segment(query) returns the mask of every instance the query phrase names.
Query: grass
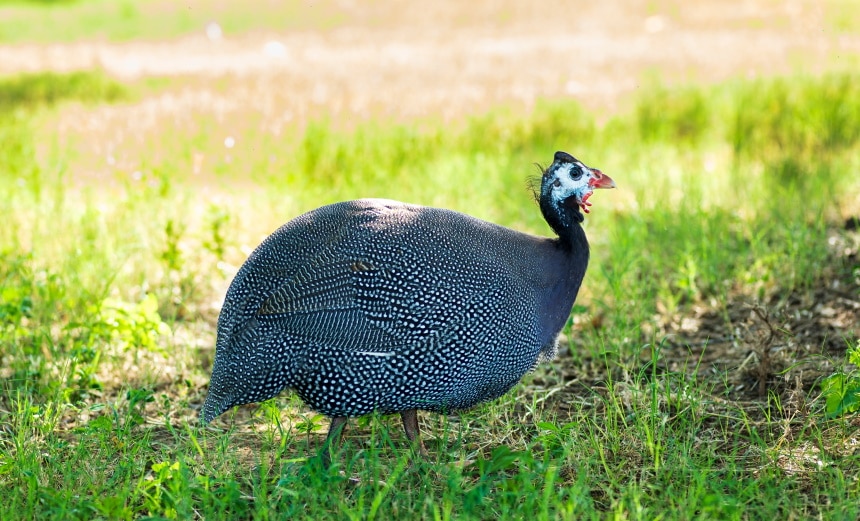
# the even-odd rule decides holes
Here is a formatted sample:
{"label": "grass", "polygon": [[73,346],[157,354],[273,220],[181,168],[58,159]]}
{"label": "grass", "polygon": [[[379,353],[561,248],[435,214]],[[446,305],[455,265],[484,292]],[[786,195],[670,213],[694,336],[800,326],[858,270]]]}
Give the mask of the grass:
{"label": "grass", "polygon": [[178,37],[195,33],[203,35],[208,23],[215,21],[219,24],[224,35],[231,36],[253,30],[262,31],[317,28],[324,29],[335,27],[343,23],[345,16],[334,14],[325,2],[310,4],[302,2],[256,2],[250,9],[246,5],[223,1],[193,0],[179,4],[165,0],[136,1],[132,0],[89,0],[85,1],[63,0],[14,0],[0,2],[0,43],[68,42],[86,40],[128,41],[137,39],[152,40]]}
{"label": "grass", "polygon": [[[8,44],[95,41],[122,41],[172,39],[194,34],[203,35],[208,24],[213,21],[218,23],[224,36],[232,37],[253,32],[327,30],[345,27],[358,23],[373,26],[385,25],[394,13],[399,17],[415,20],[408,7],[375,4],[358,7],[347,3],[330,1],[300,2],[296,1],[278,2],[263,0],[239,3],[222,0],[187,0],[181,3],[162,0],[0,0],[0,43]],[[820,30],[839,35],[856,33],[860,20],[855,14],[853,0],[822,0],[818,2],[801,2],[796,8],[808,11],[810,7],[820,10],[824,26]],[[529,11],[520,4],[512,2],[475,6],[470,9],[455,9],[443,24],[481,21],[505,24]],[[788,18],[798,15],[790,10],[771,9],[766,4],[761,13],[721,19],[722,25],[740,29],[783,28],[792,23]],[[640,11],[642,16],[661,15],[672,21],[700,25],[705,21],[692,10],[671,1],[654,1]],[[439,23],[440,11],[432,11],[419,18]]]}
{"label": "grass", "polygon": [[[343,131],[320,119],[286,136],[273,137],[252,117],[215,126],[205,111],[153,121],[118,117],[110,135],[65,128],[67,121],[99,120],[107,110],[132,111],[168,85],[122,85],[98,73],[29,75],[0,81],[0,178],[0,205],[6,222],[0,230],[0,464],[1,518],[77,519],[186,518],[515,519],[527,512],[537,519],[856,518],[860,515],[856,414],[827,419],[817,385],[824,375],[853,372],[845,353],[858,342],[851,308],[840,308],[827,289],[837,283],[843,299],[858,300],[857,235],[840,229],[842,220],[858,211],[860,139],[860,76],[845,75],[730,82],[713,87],[651,88],[630,109],[603,121],[572,103],[545,102],[528,115],[497,110],[453,127],[367,124]],[[325,202],[364,196],[388,197],[452,208],[535,233],[548,233],[524,182],[534,161],[546,162],[561,148],[614,176],[620,190],[597,194],[587,225],[594,257],[568,331],[569,347],[555,365],[539,370],[502,399],[456,416],[422,418],[432,460],[412,463],[395,419],[372,417],[352,420],[336,468],[325,472],[313,458],[326,423],[291,395],[228,413],[209,430],[195,424],[211,364],[219,299],[236,268],[260,239],[285,220]],[[846,322],[834,338],[819,308],[828,306]],[[236,140],[231,147],[218,132],[226,125]]]}

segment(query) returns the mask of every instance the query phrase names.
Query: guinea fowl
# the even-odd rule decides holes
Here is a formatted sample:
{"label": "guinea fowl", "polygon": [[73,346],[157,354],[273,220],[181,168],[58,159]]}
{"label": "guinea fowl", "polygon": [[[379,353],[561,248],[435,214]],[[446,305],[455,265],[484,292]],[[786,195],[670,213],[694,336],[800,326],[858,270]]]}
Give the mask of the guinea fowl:
{"label": "guinea fowl", "polygon": [[590,251],[581,223],[595,188],[614,188],[614,180],[564,152],[557,152],[551,165],[543,171],[538,205],[557,238],[542,238],[508,229],[461,213],[371,198],[329,205],[299,216],[274,232],[249,256],[230,286],[218,321],[217,346],[209,391],[200,415],[205,424],[233,406],[270,399],[289,387],[310,407],[332,419],[322,457],[328,466],[330,445],[339,441],[346,418],[375,412],[401,415],[407,438],[425,455],[417,421],[417,410],[447,413],[500,397],[538,364],[555,358],[558,336],[568,318],[586,270]]}

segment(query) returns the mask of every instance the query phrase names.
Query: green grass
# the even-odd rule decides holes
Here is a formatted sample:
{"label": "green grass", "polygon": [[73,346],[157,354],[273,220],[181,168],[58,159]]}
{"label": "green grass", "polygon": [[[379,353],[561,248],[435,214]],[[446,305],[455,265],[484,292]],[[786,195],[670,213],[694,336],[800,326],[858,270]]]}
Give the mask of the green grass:
{"label": "green grass", "polygon": [[[92,134],[54,132],[65,113],[90,115],[112,103],[119,109],[164,87],[119,84],[96,73],[18,77],[0,81],[0,205],[5,221],[0,230],[0,484],[1,519],[255,518],[440,519],[580,519],[803,518],[856,519],[860,514],[856,415],[825,421],[825,404],[805,369],[852,374],[844,353],[858,341],[850,336],[803,351],[796,320],[779,312],[805,313],[821,287],[836,279],[857,300],[857,259],[831,248],[834,239],[851,240],[838,226],[860,190],[860,76],[842,75],[731,82],[714,87],[654,88],[642,94],[634,108],[598,125],[596,116],[571,103],[546,102],[527,115],[498,110],[452,127],[366,124],[347,132],[319,120],[285,138],[268,135],[254,120],[231,130],[240,144],[228,151],[205,113],[192,113],[193,121],[137,128],[135,147],[114,150],[118,166],[105,175],[83,152]],[[248,249],[283,221],[325,202],[365,196],[389,197],[453,208],[534,233],[549,233],[526,186],[535,161],[547,163],[556,149],[565,149],[614,177],[620,189],[597,194],[587,224],[594,255],[569,331],[570,348],[553,367],[542,369],[500,400],[450,418],[426,415],[423,421],[432,460],[408,464],[410,456],[395,418],[352,419],[336,468],[325,472],[313,459],[324,424],[292,395],[225,415],[219,429],[200,429],[195,422],[211,364],[217,301]],[[774,349],[766,396],[757,396],[747,354],[769,349],[742,305],[757,302],[783,326],[786,346]],[[670,322],[697,316],[703,308],[715,315],[719,329],[684,337]],[[204,179],[193,175],[195,155],[206,156]],[[718,343],[719,335],[734,337],[736,345]],[[791,394],[799,376],[801,398]]]}
{"label": "green grass", "polygon": [[86,40],[128,41],[137,39],[146,40],[172,38],[195,33],[203,35],[207,24],[214,21],[219,23],[224,34],[228,36],[255,30],[325,29],[335,27],[343,23],[345,17],[328,8],[326,2],[256,2],[252,4],[220,1],[195,0],[179,3],[166,0],[107,0],[29,1],[0,1],[0,43],[51,42],[68,42]]}
{"label": "green grass", "polygon": [[[352,5],[331,1],[300,2],[294,1],[248,0],[244,2],[231,2],[224,0],[187,0],[180,2],[165,0],[0,0],[0,43],[9,44],[106,40],[110,41],[153,40],[181,37],[190,34],[203,34],[207,24],[216,20],[227,37],[255,31],[326,30],[349,25],[359,19],[374,24],[384,24],[389,10],[373,6],[357,9]],[[822,0],[811,5],[822,10],[824,26],[821,30],[837,34],[854,34],[860,25],[853,0]],[[766,26],[779,28],[788,23],[783,18],[797,14],[783,12],[774,19],[764,20],[748,15],[735,21],[723,21],[743,29],[760,29]],[[672,1],[649,2],[648,15],[661,14],[672,19],[691,14]],[[499,9],[475,10],[480,19],[502,24],[509,22],[516,14],[509,5]],[[802,4],[798,9],[810,9],[809,5]],[[690,19],[702,23],[694,14]],[[849,56],[838,56],[840,62]]]}
{"label": "green grass", "polygon": [[65,100],[73,100],[87,102],[110,102],[120,100],[124,95],[125,90],[121,85],[101,74],[89,72],[78,72],[70,74],[48,73],[29,74],[0,79],[0,110],[6,112],[36,106],[52,105]]}

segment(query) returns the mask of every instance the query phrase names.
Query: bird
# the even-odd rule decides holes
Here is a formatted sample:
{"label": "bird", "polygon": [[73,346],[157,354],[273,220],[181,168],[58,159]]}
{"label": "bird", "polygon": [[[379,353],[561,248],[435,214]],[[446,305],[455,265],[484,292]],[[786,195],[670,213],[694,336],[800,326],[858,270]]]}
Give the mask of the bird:
{"label": "bird", "polygon": [[331,419],[321,456],[324,467],[331,465],[331,448],[339,444],[348,418],[374,413],[400,414],[407,439],[422,456],[429,455],[420,436],[417,411],[450,414],[502,396],[539,364],[551,361],[558,353],[558,338],[570,314],[589,261],[589,246],[582,225],[595,189],[615,188],[613,179],[560,150],[542,171],[539,191],[534,191],[539,208],[555,237],[542,237],[524,233],[454,211],[381,199],[363,199],[329,204],[292,219],[270,235],[251,254],[230,283],[218,320],[215,354],[208,394],[199,414],[204,425],[234,406],[265,401],[290,388],[307,406]]}

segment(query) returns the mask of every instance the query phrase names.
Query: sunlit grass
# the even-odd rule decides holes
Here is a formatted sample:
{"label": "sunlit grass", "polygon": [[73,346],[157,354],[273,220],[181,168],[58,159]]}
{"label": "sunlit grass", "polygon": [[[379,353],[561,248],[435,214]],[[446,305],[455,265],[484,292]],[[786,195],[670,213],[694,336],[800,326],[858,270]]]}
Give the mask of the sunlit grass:
{"label": "sunlit grass", "polygon": [[133,0],[39,1],[0,1],[0,43],[43,42],[62,42],[86,40],[100,40],[121,41],[136,39],[152,40],[178,37],[193,33],[204,35],[207,25],[212,22],[219,23],[220,35],[230,36],[253,30],[262,31],[317,28],[322,29],[333,27],[343,22],[343,16],[326,7],[326,2],[264,2],[242,3],[201,0],[195,0],[178,3],[167,0],[137,1]]}
{"label": "sunlit grass", "polygon": [[[826,275],[851,273],[828,241],[856,205],[860,185],[860,78],[853,75],[735,82],[714,86],[644,91],[633,109],[602,121],[571,102],[545,102],[529,114],[498,110],[453,126],[367,123],[345,130],[321,120],[273,133],[268,114],[203,104],[177,111],[159,101],[165,86],[122,85],[97,74],[27,76],[0,82],[0,100],[11,108],[0,116],[0,209],[5,217],[0,232],[0,461],[1,517],[69,519],[159,517],[257,518],[303,516],[317,518],[520,518],[525,511],[540,518],[717,518],[858,517],[857,443],[850,417],[825,425],[815,389],[802,388],[807,410],[772,388],[766,397],[739,396],[728,382],[741,367],[695,369],[706,349],[690,355],[685,368],[672,364],[681,359],[659,319],[705,307],[725,315],[727,335],[744,342],[727,304],[740,297],[767,304],[816,287]],[[620,188],[596,194],[586,225],[593,247],[592,261],[569,333],[572,344],[553,368],[542,370],[506,397],[458,417],[423,419],[433,460],[410,466],[396,420],[359,418],[338,457],[344,476],[304,459],[316,449],[323,422],[290,395],[264,406],[243,408],[215,423],[229,431],[199,430],[195,422],[212,358],[213,327],[224,290],[236,268],[267,233],[297,214],[331,201],[363,197],[386,197],[455,209],[533,233],[548,234],[526,182],[558,150],[565,150],[614,177]],[[474,459],[465,469],[448,463]]]}

